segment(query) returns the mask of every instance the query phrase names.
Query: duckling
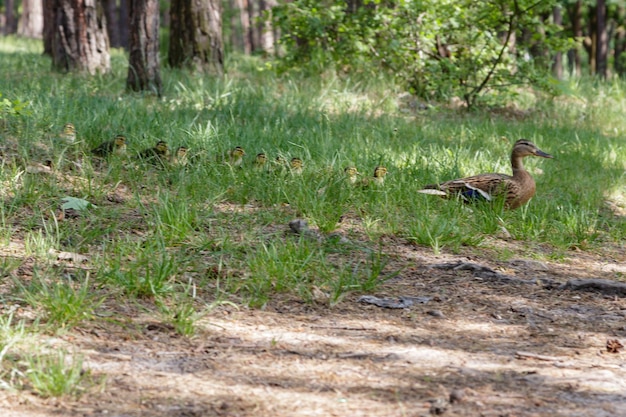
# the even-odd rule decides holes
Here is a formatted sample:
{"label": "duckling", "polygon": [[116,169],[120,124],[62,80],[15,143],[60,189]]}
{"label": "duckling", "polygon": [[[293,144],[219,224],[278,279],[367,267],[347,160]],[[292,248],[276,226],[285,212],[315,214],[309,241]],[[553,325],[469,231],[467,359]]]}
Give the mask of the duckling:
{"label": "duckling", "polygon": [[118,135],[112,140],[104,142],[95,148],[91,150],[94,155],[101,158],[106,158],[112,155],[122,155],[126,153],[126,137],[122,135]]}
{"label": "duckling", "polygon": [[75,126],[71,123],[66,123],[63,128],[62,132],[59,136],[61,140],[69,144],[75,144],[77,135]]}
{"label": "duckling", "polygon": [[386,174],[387,175],[388,171],[386,167],[380,165],[375,167],[374,172],[372,177],[363,178],[360,185],[364,188],[371,187],[372,185],[376,186],[380,186],[384,185],[385,179]]}
{"label": "duckling", "polygon": [[169,161],[172,166],[182,166],[180,167],[187,165],[188,159],[188,148],[185,146],[179,146],[176,150],[170,157],[170,161]]}
{"label": "duckling", "polygon": [[297,175],[301,175],[303,171],[303,162],[299,157],[295,157],[291,159],[290,164],[290,169],[292,174]]}
{"label": "duckling", "polygon": [[163,166],[165,161],[167,161],[170,154],[169,147],[165,141],[158,141],[154,147],[146,149],[139,153],[139,158],[147,162],[154,164],[158,164]]}
{"label": "duckling", "polygon": [[256,155],[254,163],[254,168],[257,170],[263,170],[265,167],[268,159],[265,153],[261,152]]}
{"label": "duckling", "polygon": [[231,166],[236,167],[241,166],[245,153],[244,149],[240,146],[237,146],[229,152],[229,162]]}
{"label": "duckling", "polygon": [[344,169],[345,176],[346,174],[347,179],[350,184],[355,184],[357,181],[357,177],[359,174],[357,168],[353,166],[349,166]]}
{"label": "duckling", "polygon": [[516,209],[527,203],[535,195],[536,187],[534,179],[525,169],[523,165],[523,159],[528,156],[535,156],[545,158],[553,158],[553,156],[542,151],[533,143],[525,139],[520,139],[514,144],[511,154],[512,175],[497,173],[486,173],[464,178],[456,179],[437,184],[426,185],[422,190],[417,191],[421,193],[438,195],[447,198],[457,195],[466,202],[470,202],[478,200],[491,201],[500,196],[504,196],[504,205],[506,209]]}

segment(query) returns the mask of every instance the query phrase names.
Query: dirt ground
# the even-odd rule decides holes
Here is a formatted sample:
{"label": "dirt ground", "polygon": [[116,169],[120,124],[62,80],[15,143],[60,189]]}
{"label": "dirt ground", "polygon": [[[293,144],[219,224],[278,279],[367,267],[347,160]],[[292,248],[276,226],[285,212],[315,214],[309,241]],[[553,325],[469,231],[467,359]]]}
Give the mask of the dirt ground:
{"label": "dirt ground", "polygon": [[[491,261],[488,251],[473,250],[474,254],[434,256],[431,250],[388,239],[385,243],[388,253],[395,253],[392,269],[402,268],[402,272],[371,295],[396,302],[401,297],[419,297],[407,308],[384,308],[361,302],[358,295],[351,295],[332,308],[327,303],[309,304],[286,298],[259,311],[225,305],[214,310],[200,322],[200,332],[189,340],[137,309],[136,318],[123,326],[98,322],[41,342],[53,346],[63,346],[85,356],[85,367],[104,382],[78,399],[43,399],[27,392],[0,391],[0,410],[3,417],[70,416],[419,416],[438,415],[461,416],[626,416],[626,368],[624,348],[613,354],[607,350],[607,340],[618,340],[626,345],[626,299],[611,295],[484,279],[469,270],[442,269],[436,265],[458,262],[486,266],[503,275],[523,279],[550,279],[561,283],[578,278],[618,279],[626,273],[626,257],[623,250],[612,250],[611,260],[574,251],[571,258],[555,263],[519,259],[503,262]],[[137,307],[103,306],[114,309]]]}

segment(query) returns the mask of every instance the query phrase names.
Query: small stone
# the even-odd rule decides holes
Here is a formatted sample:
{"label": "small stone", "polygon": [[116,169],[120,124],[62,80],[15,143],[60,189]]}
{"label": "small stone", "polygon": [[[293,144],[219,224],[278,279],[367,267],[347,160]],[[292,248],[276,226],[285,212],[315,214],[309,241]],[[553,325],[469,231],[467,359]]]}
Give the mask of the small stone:
{"label": "small stone", "polygon": [[437,318],[445,318],[445,316],[442,311],[438,310],[430,310],[425,313],[427,314]]}
{"label": "small stone", "polygon": [[464,389],[455,389],[450,392],[450,394],[449,399],[450,403],[457,403],[462,401],[465,395],[465,393]]}

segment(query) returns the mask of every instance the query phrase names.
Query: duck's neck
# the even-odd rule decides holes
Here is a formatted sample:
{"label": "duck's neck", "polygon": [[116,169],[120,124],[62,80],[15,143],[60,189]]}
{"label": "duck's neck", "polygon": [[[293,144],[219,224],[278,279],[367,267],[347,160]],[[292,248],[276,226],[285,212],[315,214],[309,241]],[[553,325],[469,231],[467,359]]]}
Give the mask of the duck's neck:
{"label": "duck's neck", "polygon": [[521,156],[513,154],[511,157],[512,172],[514,177],[525,176],[529,175],[528,174],[523,165],[523,156]]}

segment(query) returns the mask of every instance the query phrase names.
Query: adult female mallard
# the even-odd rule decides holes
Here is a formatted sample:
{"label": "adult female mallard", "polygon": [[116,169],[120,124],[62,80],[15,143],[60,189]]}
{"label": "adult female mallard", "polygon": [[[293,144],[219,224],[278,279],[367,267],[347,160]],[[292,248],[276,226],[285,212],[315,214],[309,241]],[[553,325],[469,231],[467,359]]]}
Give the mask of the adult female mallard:
{"label": "adult female mallard", "polygon": [[516,209],[529,201],[535,193],[536,187],[534,179],[525,169],[523,165],[523,159],[528,156],[536,156],[546,158],[553,158],[553,156],[542,151],[533,143],[525,139],[520,139],[514,145],[511,155],[512,175],[497,173],[487,173],[448,181],[438,184],[427,184],[419,193],[439,195],[443,197],[460,196],[464,201],[469,202],[476,200],[485,200],[490,201],[504,194],[504,203],[506,209]]}

